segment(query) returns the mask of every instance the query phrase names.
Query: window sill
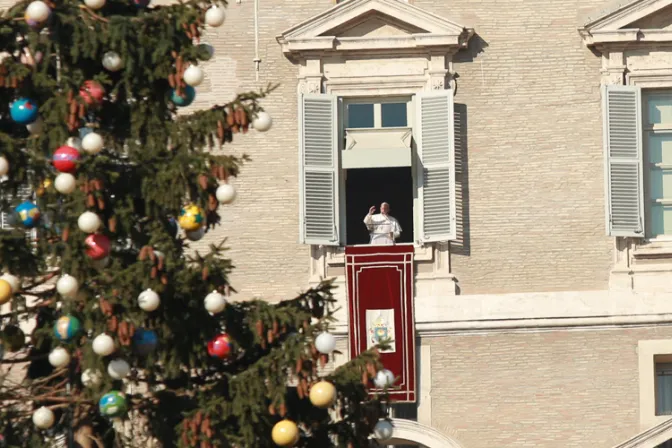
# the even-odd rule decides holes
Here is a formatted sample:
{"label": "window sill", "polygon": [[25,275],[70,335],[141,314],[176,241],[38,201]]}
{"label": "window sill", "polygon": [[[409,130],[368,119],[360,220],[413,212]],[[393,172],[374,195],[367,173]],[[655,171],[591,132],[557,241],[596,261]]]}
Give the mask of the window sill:
{"label": "window sill", "polygon": [[[327,266],[345,266],[345,247],[329,247],[326,257]],[[433,261],[433,249],[432,245],[421,246],[416,244],[414,246],[414,261]]]}
{"label": "window sill", "polygon": [[634,249],[632,254],[635,260],[649,260],[672,259],[672,241],[652,241],[639,245]]}

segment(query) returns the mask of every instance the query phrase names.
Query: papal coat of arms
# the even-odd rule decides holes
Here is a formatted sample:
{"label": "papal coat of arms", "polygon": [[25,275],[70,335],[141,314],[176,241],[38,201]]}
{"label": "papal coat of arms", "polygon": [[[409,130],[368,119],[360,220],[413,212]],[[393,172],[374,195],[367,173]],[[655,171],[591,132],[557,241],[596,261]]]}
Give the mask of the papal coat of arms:
{"label": "papal coat of arms", "polygon": [[394,326],[394,309],[386,309],[382,310],[366,310],[367,332],[367,349],[368,349],[388,339],[391,339],[390,349],[381,351],[385,353],[391,353],[396,351]]}

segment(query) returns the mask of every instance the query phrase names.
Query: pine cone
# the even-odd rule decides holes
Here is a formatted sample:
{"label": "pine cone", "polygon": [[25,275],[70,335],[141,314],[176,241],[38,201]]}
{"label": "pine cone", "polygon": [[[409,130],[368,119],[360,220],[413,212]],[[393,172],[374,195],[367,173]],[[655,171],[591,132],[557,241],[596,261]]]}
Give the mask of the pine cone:
{"label": "pine cone", "polygon": [[111,332],[116,332],[118,329],[118,320],[116,316],[112,316],[108,319],[107,324],[108,330]]}
{"label": "pine cone", "polygon": [[207,190],[208,184],[208,177],[204,174],[200,174],[198,177],[198,181],[199,185],[203,190]]}

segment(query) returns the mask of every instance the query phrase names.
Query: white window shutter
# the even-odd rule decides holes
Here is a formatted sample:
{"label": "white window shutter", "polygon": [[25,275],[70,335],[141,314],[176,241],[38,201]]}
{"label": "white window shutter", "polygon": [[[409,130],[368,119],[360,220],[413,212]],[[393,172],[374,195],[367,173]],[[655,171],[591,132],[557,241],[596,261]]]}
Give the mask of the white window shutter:
{"label": "white window shutter", "polygon": [[644,237],[644,223],[642,134],[641,89],[635,86],[609,85],[603,87],[604,140],[605,152],[606,210],[607,231],[610,236],[633,237]]}
{"label": "white window shutter", "polygon": [[416,123],[414,135],[418,157],[416,180],[420,210],[419,218],[420,229],[419,236],[421,242],[447,241],[456,239],[456,220],[454,146],[454,110],[452,89],[417,94],[415,99],[416,111]]}
{"label": "white window shutter", "polygon": [[305,94],[300,97],[300,190],[301,196],[300,241],[305,244],[328,245],[339,245],[339,206],[338,193],[339,189],[338,116],[337,97],[325,94]]}

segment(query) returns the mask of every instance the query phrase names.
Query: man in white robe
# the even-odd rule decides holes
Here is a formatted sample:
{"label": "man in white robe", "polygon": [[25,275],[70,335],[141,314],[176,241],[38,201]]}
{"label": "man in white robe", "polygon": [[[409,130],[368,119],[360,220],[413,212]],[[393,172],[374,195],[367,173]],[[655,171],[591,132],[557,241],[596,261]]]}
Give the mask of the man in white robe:
{"label": "man in white robe", "polygon": [[364,222],[369,230],[371,239],[369,244],[376,245],[389,245],[395,243],[395,239],[399,238],[402,231],[401,227],[396,219],[389,215],[389,203],[383,202],[380,207],[381,213],[375,215],[376,207],[372,206],[364,219]]}

